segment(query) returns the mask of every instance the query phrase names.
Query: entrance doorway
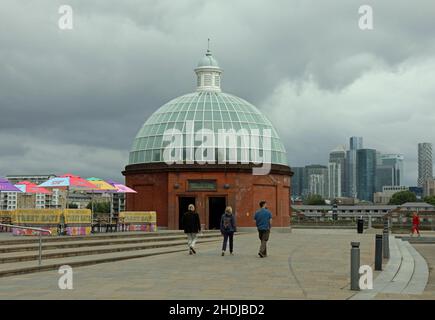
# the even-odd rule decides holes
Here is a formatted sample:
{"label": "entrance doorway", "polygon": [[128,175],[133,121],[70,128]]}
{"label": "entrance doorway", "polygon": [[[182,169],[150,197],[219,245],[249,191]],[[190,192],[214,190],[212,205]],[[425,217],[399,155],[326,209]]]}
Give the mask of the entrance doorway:
{"label": "entrance doorway", "polygon": [[179,229],[181,230],[184,228],[182,224],[184,212],[185,214],[188,210],[188,206],[191,204],[192,204],[196,206],[195,201],[195,197],[179,197]]}
{"label": "entrance doorway", "polygon": [[226,204],[226,198],[224,197],[209,197],[209,228],[210,230],[215,229],[220,229],[220,223],[222,214],[225,212]]}

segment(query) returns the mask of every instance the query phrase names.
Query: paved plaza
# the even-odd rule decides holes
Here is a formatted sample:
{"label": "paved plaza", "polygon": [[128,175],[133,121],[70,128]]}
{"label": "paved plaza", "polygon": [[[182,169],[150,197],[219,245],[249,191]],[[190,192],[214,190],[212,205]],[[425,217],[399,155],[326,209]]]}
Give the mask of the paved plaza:
{"label": "paved plaza", "polygon": [[59,274],[55,271],[36,273],[3,278],[0,279],[0,299],[7,299],[348,299],[354,294],[349,288],[350,241],[361,241],[361,264],[373,265],[374,249],[374,234],[358,234],[353,230],[293,230],[292,233],[272,233],[269,243],[269,258],[262,259],[257,256],[259,243],[256,233],[235,236],[235,256],[220,256],[220,241],[198,245],[198,255],[190,256],[184,252],[96,265],[74,269],[74,290],[60,290],[58,286]]}
{"label": "paved plaza", "polygon": [[[350,241],[357,241],[361,243],[361,263],[373,266],[374,256],[374,232],[358,234],[353,230],[299,230],[288,233],[273,232],[268,245],[269,257],[261,260],[257,255],[259,243],[256,233],[239,234],[235,238],[235,255],[220,256],[220,241],[198,244],[196,256],[188,256],[187,251],[143,258],[76,268],[74,269],[73,290],[61,290],[58,286],[59,275],[56,270],[51,271],[0,278],[0,299],[351,299],[356,293],[349,290]],[[376,299],[435,299],[435,277],[432,271],[435,264],[435,254],[433,244],[416,244],[414,246],[429,264],[429,282],[423,294],[404,294],[380,293],[376,295]],[[375,272],[375,278],[381,273]]]}

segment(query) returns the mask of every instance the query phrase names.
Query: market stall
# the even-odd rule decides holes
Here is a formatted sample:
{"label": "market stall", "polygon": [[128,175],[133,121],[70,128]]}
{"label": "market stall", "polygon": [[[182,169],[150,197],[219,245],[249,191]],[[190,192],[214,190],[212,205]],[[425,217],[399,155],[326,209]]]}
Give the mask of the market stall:
{"label": "market stall", "polygon": [[152,232],[157,231],[157,217],[155,211],[125,211],[119,213],[119,219],[118,224],[119,222],[118,230],[129,231],[141,231]]}
{"label": "market stall", "polygon": [[[58,235],[59,226],[61,222],[61,218],[63,213],[61,209],[18,209],[12,217],[12,224],[20,226],[41,228],[46,229],[51,231],[52,235]],[[39,235],[39,232],[32,230],[20,229],[16,228],[12,228],[13,235]],[[45,235],[49,235],[48,233],[42,234]]]}
{"label": "market stall", "polygon": [[[5,224],[11,224],[12,220],[12,215],[16,212],[13,210],[0,210],[0,223]],[[10,228],[8,227],[6,227],[0,226],[0,232],[11,232]]]}
{"label": "market stall", "polygon": [[63,211],[63,218],[64,228],[66,235],[74,236],[77,235],[88,235],[91,233],[92,215],[91,210],[87,209],[67,209]]}

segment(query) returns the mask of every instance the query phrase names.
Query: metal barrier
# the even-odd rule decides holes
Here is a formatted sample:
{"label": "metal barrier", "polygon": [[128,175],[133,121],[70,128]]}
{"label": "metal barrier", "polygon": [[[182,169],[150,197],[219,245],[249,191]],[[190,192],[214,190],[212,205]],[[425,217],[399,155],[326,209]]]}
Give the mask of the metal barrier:
{"label": "metal barrier", "polygon": [[30,227],[25,227],[16,225],[8,224],[1,224],[0,222],[0,226],[6,227],[13,228],[21,229],[38,231],[39,233],[39,260],[38,258],[39,266],[40,266],[42,262],[42,232],[46,232],[50,234],[51,236],[51,230],[44,229],[40,228]]}

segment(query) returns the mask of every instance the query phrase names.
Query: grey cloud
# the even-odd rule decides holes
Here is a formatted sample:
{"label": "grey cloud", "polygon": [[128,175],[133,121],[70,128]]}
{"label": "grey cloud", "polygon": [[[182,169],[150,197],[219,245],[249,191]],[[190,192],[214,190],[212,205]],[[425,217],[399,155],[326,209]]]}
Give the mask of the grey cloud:
{"label": "grey cloud", "polygon": [[[0,119],[0,138],[11,135],[40,144],[44,150],[59,150],[66,154],[65,145],[77,151],[97,149],[100,159],[114,175],[119,173],[126,163],[131,142],[145,119],[161,105],[174,97],[194,90],[193,69],[205,50],[207,37],[212,39],[212,50],[224,70],[223,89],[238,95],[259,106],[264,112],[273,114],[281,108],[270,101],[279,101],[305,118],[305,102],[343,114],[354,113],[321,103],[324,95],[318,96],[319,102],[295,100],[290,103],[273,96],[283,94],[282,84],[287,82],[303,90],[310,81],[321,91],[332,95],[328,102],[333,105],[351,85],[370,74],[400,73],[400,66],[417,64],[435,54],[435,7],[432,0],[404,1],[363,1],[374,6],[375,30],[363,33],[357,26],[359,1],[338,0],[214,1],[129,0],[124,2],[103,0],[72,2],[75,30],[62,32],[57,28],[58,6],[65,3],[59,0],[31,1],[4,0],[0,4]],[[348,135],[365,134],[364,128],[355,123],[350,129],[330,128],[321,136],[306,130],[303,148],[297,148],[297,156],[289,153],[290,163],[324,162],[327,156],[320,146],[344,143]],[[9,157],[0,167],[4,172],[45,170],[58,165],[55,160],[35,161],[18,159],[21,151],[6,147],[1,150],[0,158]],[[292,118],[285,124],[274,118],[288,147],[291,151],[300,134],[286,128],[294,125]],[[393,121],[400,127],[409,115],[402,109],[398,112],[377,114],[378,121]],[[81,157],[81,164],[62,159],[75,170],[91,173],[95,168],[93,158]],[[418,93],[414,86],[408,89],[409,102],[420,111],[430,106],[414,97]],[[409,145],[425,138],[425,130],[418,130],[409,137]],[[380,98],[377,102],[379,108],[389,109],[394,101]],[[403,147],[407,155],[416,150]],[[356,122],[355,113],[347,119]],[[387,146],[391,138],[383,138]],[[125,155],[113,157],[113,153]]]}

